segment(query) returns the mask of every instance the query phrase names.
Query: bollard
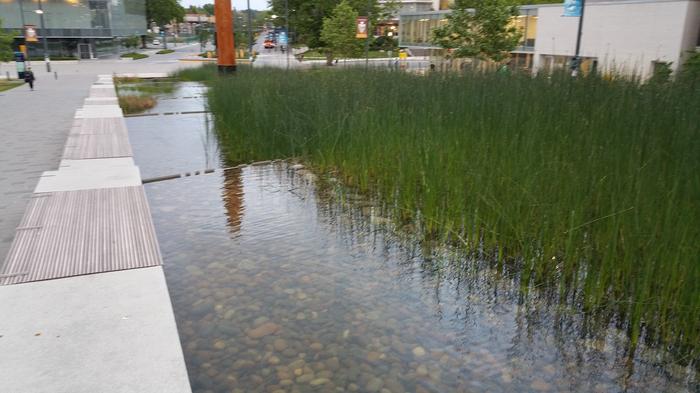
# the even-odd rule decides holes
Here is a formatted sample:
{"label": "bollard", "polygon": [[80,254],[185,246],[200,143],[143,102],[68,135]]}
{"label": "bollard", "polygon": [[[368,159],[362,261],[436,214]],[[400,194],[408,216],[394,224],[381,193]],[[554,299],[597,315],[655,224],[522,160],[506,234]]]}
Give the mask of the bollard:
{"label": "bollard", "polygon": [[57,73],[58,72],[54,71],[54,79],[57,80]]}

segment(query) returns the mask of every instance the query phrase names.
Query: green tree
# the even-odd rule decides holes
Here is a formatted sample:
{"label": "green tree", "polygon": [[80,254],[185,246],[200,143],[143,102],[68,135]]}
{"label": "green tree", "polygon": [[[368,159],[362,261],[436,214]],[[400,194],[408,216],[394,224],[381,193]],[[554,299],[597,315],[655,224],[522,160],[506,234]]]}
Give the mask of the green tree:
{"label": "green tree", "polygon": [[140,41],[140,37],[133,35],[135,36],[130,36],[123,39],[123,45],[128,49],[133,49],[139,46]]}
{"label": "green tree", "polygon": [[328,65],[332,64],[333,58],[338,56],[351,57],[358,55],[361,51],[361,41],[355,37],[356,31],[356,20],[358,16],[358,12],[352,8],[347,0],[344,0],[337,5],[333,11],[332,16],[324,19],[320,38],[325,45],[326,59]]}
{"label": "green tree", "polygon": [[211,3],[209,4],[205,4],[201,7],[205,13],[209,16],[213,16],[215,12],[215,8],[213,3],[212,5]]}
{"label": "green tree", "polygon": [[12,32],[6,33],[2,30],[2,21],[0,18],[0,61],[7,62],[11,61],[14,57],[13,44],[14,39],[14,35]]}
{"label": "green tree", "polygon": [[[340,0],[287,0],[289,9],[289,22],[290,30],[294,33],[295,41],[301,43],[305,44],[311,48],[319,48],[325,46],[321,38],[321,31],[323,27],[324,19],[330,16],[335,8],[340,2]],[[347,0],[348,4],[361,15],[370,17],[372,25],[376,27],[376,21],[381,13],[382,7],[377,0]],[[286,22],[284,18],[285,14],[285,0],[270,0],[271,9],[271,13],[278,16],[273,22],[278,26],[284,26]]]}
{"label": "green tree", "polygon": [[173,20],[180,21],[183,19],[185,12],[184,8],[179,4],[178,0],[146,0],[146,16],[149,23],[152,21],[161,26],[168,24]]}
{"label": "green tree", "polygon": [[518,29],[511,24],[511,19],[519,14],[518,9],[511,0],[456,0],[453,10],[447,17],[447,23],[433,30],[432,42],[446,49],[451,49],[453,57],[470,57],[501,62],[509,57],[509,53],[517,46],[522,34]]}

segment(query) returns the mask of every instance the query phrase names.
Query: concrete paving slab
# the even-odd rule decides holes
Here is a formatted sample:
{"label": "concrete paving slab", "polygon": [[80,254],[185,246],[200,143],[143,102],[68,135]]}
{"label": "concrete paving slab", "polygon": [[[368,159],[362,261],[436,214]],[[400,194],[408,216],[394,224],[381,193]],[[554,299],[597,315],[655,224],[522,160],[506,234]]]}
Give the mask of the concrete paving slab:
{"label": "concrete paving slab", "polygon": [[88,165],[84,165],[75,167],[71,169],[62,168],[58,171],[47,171],[42,174],[34,192],[38,193],[106,188],[136,186],[141,185],[141,178],[139,169],[135,166],[98,167],[92,168]]}
{"label": "concrete paving slab", "polygon": [[85,105],[77,110],[76,111],[75,118],[81,118],[118,117],[123,116],[121,109],[118,105]]}
{"label": "concrete paving slab", "polygon": [[12,393],[191,393],[190,387],[163,271],[161,266],[0,287],[0,391]]}
{"label": "concrete paving slab", "polygon": [[156,73],[158,72],[145,73],[141,72],[143,73],[121,73],[116,75],[117,77],[130,78],[165,78],[169,76],[169,74],[167,73]]}
{"label": "concrete paving slab", "polygon": [[86,98],[85,103],[87,105],[118,105],[118,98],[114,97],[93,97],[91,98]]}
{"label": "concrete paving slab", "polygon": [[85,168],[87,169],[92,168],[98,170],[106,169],[115,167],[132,166],[136,165],[132,157],[119,157],[117,158],[91,159],[87,160],[79,160],[65,159],[60,161],[59,166],[59,170],[66,168],[74,169],[81,168]]}

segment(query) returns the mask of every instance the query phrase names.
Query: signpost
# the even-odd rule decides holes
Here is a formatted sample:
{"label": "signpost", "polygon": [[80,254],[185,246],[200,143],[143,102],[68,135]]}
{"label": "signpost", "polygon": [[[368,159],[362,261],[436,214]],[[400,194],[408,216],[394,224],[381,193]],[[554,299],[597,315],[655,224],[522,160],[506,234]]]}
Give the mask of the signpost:
{"label": "signpost", "polygon": [[564,14],[561,16],[568,17],[579,17],[579,20],[575,53],[571,63],[572,76],[577,76],[580,68],[581,60],[579,55],[580,53],[580,47],[581,41],[585,7],[585,0],[565,0],[564,5]]}
{"label": "signpost", "polygon": [[25,69],[26,71],[25,62],[25,56],[23,52],[14,52],[14,54],[18,76],[19,79],[22,80],[24,79]]}
{"label": "signpost", "polygon": [[24,38],[25,36],[25,42],[38,42],[38,38],[36,29],[34,25],[24,25],[24,29],[25,33]]}

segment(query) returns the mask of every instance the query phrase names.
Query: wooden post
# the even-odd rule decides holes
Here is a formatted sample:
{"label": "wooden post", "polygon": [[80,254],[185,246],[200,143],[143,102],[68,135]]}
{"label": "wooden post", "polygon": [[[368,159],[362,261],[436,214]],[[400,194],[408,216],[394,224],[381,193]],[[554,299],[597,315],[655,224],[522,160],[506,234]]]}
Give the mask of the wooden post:
{"label": "wooden post", "polygon": [[219,73],[228,74],[236,71],[236,59],[234,47],[233,20],[231,5],[231,0],[215,0],[215,17],[216,27],[217,49],[218,57],[217,61]]}

